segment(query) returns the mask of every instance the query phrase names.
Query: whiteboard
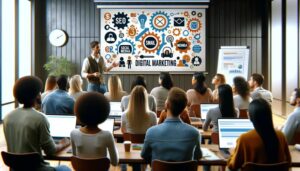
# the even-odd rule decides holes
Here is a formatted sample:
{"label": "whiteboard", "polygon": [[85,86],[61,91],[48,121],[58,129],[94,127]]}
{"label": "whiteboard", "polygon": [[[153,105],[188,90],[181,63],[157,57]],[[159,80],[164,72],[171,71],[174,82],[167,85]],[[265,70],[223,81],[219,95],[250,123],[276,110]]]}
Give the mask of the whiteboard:
{"label": "whiteboard", "polygon": [[111,70],[111,72],[146,72],[154,71],[185,72],[206,71],[205,44],[205,30],[206,26],[205,19],[205,9],[196,8],[194,9],[184,9],[180,8],[172,9],[140,9],[136,8],[120,9],[102,8],[100,12],[101,21],[100,26],[101,27],[100,40],[101,55],[103,56],[107,63],[118,62],[119,66]]}
{"label": "whiteboard", "polygon": [[219,50],[218,62],[217,73],[220,73],[225,75],[226,80],[227,84],[232,85],[233,85],[233,78],[237,76],[241,76],[248,80],[248,74],[249,54],[249,50],[250,49],[245,46],[222,46]]}

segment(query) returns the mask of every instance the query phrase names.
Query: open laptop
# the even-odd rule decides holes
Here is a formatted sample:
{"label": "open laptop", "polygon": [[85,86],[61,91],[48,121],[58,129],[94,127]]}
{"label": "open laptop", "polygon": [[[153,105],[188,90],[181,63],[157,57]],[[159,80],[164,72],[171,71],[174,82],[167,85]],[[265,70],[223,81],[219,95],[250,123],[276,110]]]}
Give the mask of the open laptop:
{"label": "open laptop", "polygon": [[207,113],[210,109],[215,108],[219,106],[219,104],[200,104],[200,108],[201,118],[202,120],[206,120]]}
{"label": "open laptop", "polygon": [[70,137],[70,134],[73,129],[75,129],[76,123],[76,116],[68,115],[46,115],[47,118],[50,125],[50,134],[54,139],[55,140],[67,137]]}
{"label": "open laptop", "polygon": [[121,104],[121,102],[110,102],[110,112],[109,116],[112,117],[121,117],[122,113]]}
{"label": "open laptop", "polygon": [[249,131],[250,130],[254,129],[254,127],[252,123],[249,119],[240,119],[237,118],[233,119],[218,119],[219,140],[219,147],[221,152],[226,153],[222,155],[226,158],[230,155],[228,151],[229,148],[235,148],[236,144],[236,141],[240,135]]}
{"label": "open laptop", "polygon": [[102,123],[98,125],[98,129],[99,128],[102,130],[108,131],[112,133],[113,135],[114,127],[114,119],[113,118],[109,118],[107,119]]}

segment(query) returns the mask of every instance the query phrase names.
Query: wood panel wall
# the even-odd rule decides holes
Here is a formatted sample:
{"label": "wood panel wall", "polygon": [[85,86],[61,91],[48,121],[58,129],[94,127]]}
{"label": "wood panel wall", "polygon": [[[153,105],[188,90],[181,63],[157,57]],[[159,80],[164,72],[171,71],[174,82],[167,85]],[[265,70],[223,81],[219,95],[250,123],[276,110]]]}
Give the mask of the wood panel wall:
{"label": "wood panel wall", "polygon": [[[208,75],[206,84],[210,85],[211,79],[216,72],[218,55],[218,50],[221,46],[238,45],[250,47],[250,61],[249,65],[250,73],[255,72],[262,73],[262,56],[263,52],[262,46],[264,40],[262,24],[263,13],[262,3],[266,0],[212,0],[207,11],[207,43],[206,47],[207,55],[207,69]],[[66,57],[76,64],[76,72],[80,73],[81,66],[84,58],[90,53],[89,42],[93,40],[100,40],[100,20],[99,13],[93,0],[48,0],[45,4],[45,23],[40,25],[40,29],[45,29],[45,35],[36,35],[44,42],[41,44],[36,44],[34,48],[40,48],[45,46],[45,52],[41,52],[34,57],[47,59],[46,58],[51,55]],[[49,43],[48,38],[50,31],[57,28],[62,29],[68,33],[69,37],[68,43],[62,47],[54,47]],[[187,75],[172,75],[176,85],[186,90],[191,87],[191,74]],[[156,74],[145,75],[148,85],[148,91],[157,85],[158,75]],[[124,89],[128,91],[130,87],[131,80],[134,79],[135,75],[121,75]],[[46,75],[45,70],[37,70],[35,74],[45,79]],[[43,65],[43,62],[38,65]]]}

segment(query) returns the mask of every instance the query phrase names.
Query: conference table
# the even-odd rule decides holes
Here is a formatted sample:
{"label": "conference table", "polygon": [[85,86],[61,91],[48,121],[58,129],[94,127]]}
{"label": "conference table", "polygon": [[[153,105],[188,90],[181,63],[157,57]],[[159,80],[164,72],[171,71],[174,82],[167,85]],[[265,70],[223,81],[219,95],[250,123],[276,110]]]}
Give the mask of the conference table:
{"label": "conference table", "polygon": [[[119,163],[122,164],[144,164],[147,162],[140,157],[141,150],[139,149],[140,150],[135,150],[131,148],[130,152],[125,152],[123,143],[116,143],[116,145],[119,155]],[[227,159],[224,158],[218,147],[218,145],[210,145],[212,144],[206,145],[202,145],[201,143],[201,148],[203,148],[207,149],[217,157],[218,158],[210,159],[212,157],[208,156],[203,156],[198,162],[199,165],[223,165],[223,166],[227,164]],[[69,146],[55,156],[44,156],[45,161],[46,160],[53,160],[70,161],[70,159],[72,155],[72,153],[70,153],[71,146]],[[289,146],[290,154],[291,152],[292,160],[291,167],[300,167],[300,151],[296,150],[294,146]]]}

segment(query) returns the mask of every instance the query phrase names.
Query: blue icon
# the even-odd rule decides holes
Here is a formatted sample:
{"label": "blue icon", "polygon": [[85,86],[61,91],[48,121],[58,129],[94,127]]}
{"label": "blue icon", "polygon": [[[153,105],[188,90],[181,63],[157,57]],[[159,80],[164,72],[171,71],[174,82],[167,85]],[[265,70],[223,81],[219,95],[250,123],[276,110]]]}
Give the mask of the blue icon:
{"label": "blue icon", "polygon": [[194,45],[192,49],[195,53],[200,53],[202,49],[200,45]]}
{"label": "blue icon", "polygon": [[146,28],[145,27],[145,25],[147,18],[148,17],[144,14],[140,14],[142,15],[139,15],[138,19],[140,23],[142,29]]}
{"label": "blue icon", "polygon": [[191,21],[190,27],[191,25],[191,29],[195,30],[198,29],[198,22],[197,21],[193,21],[192,23]]}

